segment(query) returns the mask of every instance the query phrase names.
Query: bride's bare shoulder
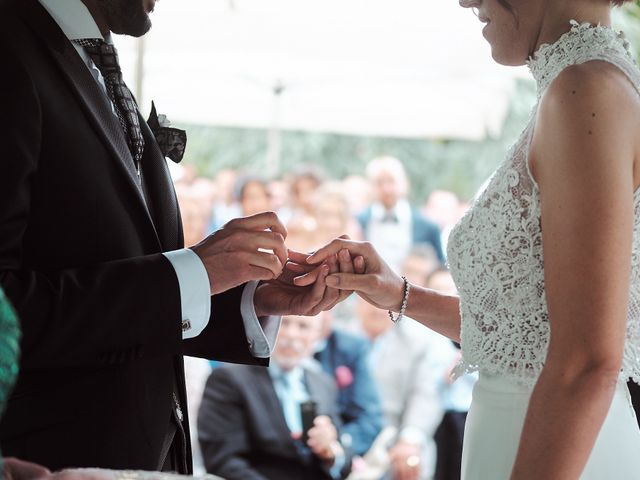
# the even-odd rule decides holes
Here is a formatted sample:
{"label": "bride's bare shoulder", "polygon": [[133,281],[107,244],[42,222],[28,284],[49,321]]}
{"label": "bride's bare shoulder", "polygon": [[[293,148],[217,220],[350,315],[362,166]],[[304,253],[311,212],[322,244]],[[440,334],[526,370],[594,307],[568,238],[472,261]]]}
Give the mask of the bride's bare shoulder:
{"label": "bride's bare shoulder", "polygon": [[613,64],[603,61],[591,61],[586,63],[568,67],[561,72],[548,87],[540,101],[531,149],[531,165],[534,175],[542,169],[554,170],[591,167],[592,172],[602,168],[618,167],[627,171],[632,168],[640,148],[640,98],[638,92],[628,76]]}

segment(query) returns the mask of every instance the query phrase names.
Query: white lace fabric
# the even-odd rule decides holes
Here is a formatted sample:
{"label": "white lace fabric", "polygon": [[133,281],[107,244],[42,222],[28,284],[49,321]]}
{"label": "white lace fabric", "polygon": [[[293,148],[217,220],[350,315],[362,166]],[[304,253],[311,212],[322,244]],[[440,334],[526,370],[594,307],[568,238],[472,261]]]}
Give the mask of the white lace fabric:
{"label": "white lace fabric", "polygon": [[[470,209],[450,234],[448,246],[448,263],[460,295],[462,361],[456,369],[456,375],[474,371],[509,377],[519,384],[530,386],[535,383],[544,365],[548,348],[550,331],[545,291],[540,204],[538,187],[529,170],[528,156],[537,110],[537,104],[527,126],[485,189],[474,201]],[[628,44],[622,35],[606,27],[582,24],[572,21],[570,30],[554,43],[541,46],[528,63],[538,86],[538,99],[562,70],[568,66],[595,60],[607,61],[622,70],[640,93],[640,71],[628,50]],[[625,348],[621,374],[622,379],[631,378],[640,384],[640,189],[634,194],[635,218],[633,231],[632,274],[630,285]]]}

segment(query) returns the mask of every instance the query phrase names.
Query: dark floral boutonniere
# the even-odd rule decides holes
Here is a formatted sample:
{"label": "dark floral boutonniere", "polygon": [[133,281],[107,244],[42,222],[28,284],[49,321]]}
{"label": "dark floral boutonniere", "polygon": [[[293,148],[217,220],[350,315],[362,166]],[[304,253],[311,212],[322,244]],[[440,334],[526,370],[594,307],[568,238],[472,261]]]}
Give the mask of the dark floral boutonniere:
{"label": "dark floral boutonniere", "polygon": [[186,131],[170,127],[171,123],[168,120],[165,115],[159,115],[157,114],[154,102],[152,102],[152,107],[149,118],[147,122],[155,137],[162,153],[166,157],[177,163],[181,161],[185,151],[187,140]]}

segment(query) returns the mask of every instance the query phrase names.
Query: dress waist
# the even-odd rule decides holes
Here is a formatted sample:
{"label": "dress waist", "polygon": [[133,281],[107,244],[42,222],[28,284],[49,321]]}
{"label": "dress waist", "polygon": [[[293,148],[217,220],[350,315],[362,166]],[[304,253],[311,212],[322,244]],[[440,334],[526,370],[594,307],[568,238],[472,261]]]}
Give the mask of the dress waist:
{"label": "dress waist", "polygon": [[[529,385],[524,383],[520,383],[516,380],[510,377],[502,375],[496,375],[480,372],[478,380],[476,384],[476,388],[489,395],[494,394],[498,395],[503,394],[508,394],[530,396],[536,383]],[[616,385],[616,394],[628,394],[628,389],[625,379],[621,375]]]}

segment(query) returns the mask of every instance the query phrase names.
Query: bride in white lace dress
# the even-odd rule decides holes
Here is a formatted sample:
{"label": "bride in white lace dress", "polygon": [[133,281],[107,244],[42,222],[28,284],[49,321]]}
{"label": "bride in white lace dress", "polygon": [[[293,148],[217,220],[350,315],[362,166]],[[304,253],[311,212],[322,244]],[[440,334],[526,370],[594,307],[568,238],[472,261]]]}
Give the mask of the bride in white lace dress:
{"label": "bride in white lace dress", "polygon": [[[541,479],[640,479],[640,436],[625,380],[640,380],[640,133],[640,74],[623,36],[610,29],[610,11],[614,2],[605,0],[460,0],[462,7],[475,8],[495,60],[505,65],[528,65],[537,83],[538,101],[527,127],[486,188],[451,234],[448,249],[449,264],[460,294],[456,298],[411,285],[405,314],[462,344],[463,360],[457,371],[480,371],[465,433],[462,474],[464,480]],[[408,285],[385,265],[371,245],[337,239],[307,260],[316,264],[332,254],[351,252],[355,271],[328,276],[327,283],[341,289],[353,290],[378,307],[399,312]]]}

